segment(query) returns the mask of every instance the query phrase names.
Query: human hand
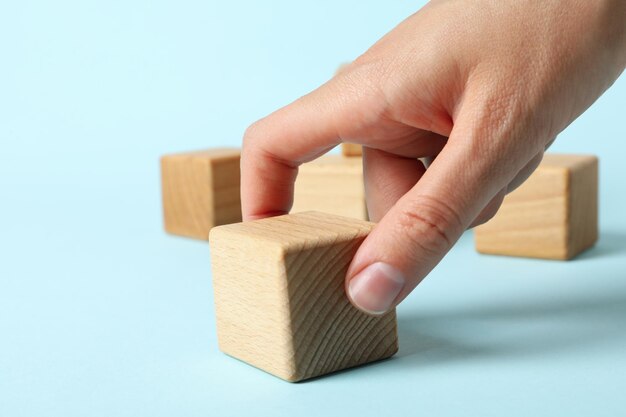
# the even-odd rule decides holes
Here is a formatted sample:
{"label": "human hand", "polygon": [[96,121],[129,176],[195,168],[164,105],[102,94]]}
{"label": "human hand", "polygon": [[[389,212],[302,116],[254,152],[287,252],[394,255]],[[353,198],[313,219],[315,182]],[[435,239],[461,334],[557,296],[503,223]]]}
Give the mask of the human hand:
{"label": "human hand", "polygon": [[[383,314],[404,299],[445,255],[467,228],[484,222],[495,214],[505,195],[519,185],[536,169],[546,148],[563,129],[591,105],[618,77],[626,64],[626,3],[622,0],[486,0],[482,1],[434,0],[381,39],[372,48],[320,88],[252,125],[245,134],[242,156],[242,208],[245,221],[289,212],[298,165],[316,158],[343,141],[362,144],[367,202],[370,218],[379,223],[358,250],[346,275],[346,291],[354,306],[373,314]],[[428,170],[417,158],[435,158]]]}

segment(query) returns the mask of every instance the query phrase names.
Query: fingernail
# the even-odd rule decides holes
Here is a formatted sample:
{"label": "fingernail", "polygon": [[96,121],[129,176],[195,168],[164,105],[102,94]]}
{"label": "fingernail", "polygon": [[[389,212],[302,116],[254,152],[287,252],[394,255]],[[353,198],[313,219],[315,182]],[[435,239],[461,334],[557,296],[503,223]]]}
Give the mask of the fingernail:
{"label": "fingernail", "polygon": [[367,267],[350,280],[348,287],[349,296],[352,302],[360,309],[371,314],[379,315],[388,311],[392,306],[394,301],[404,286],[405,280],[403,274],[395,268],[383,262],[377,262]]}

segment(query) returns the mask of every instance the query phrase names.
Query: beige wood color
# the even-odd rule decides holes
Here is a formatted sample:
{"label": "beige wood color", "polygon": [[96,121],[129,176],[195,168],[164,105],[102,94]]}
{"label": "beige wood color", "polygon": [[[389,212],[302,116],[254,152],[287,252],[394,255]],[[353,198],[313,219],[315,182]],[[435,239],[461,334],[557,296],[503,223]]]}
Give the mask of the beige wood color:
{"label": "beige wood color", "polygon": [[546,154],[540,166],[523,185],[507,196],[495,217],[485,224],[475,229],[475,240],[476,248],[480,253],[563,260],[570,259],[586,249],[594,245],[598,238],[598,160],[595,156],[579,155]]}
{"label": "beige wood color", "polygon": [[349,157],[363,156],[362,155],[362,146],[358,144],[346,143],[342,143],[341,146],[341,150],[343,155]]}
{"label": "beige wood color", "polygon": [[304,211],[317,211],[340,215],[364,220],[368,219],[365,199],[362,158],[351,158],[338,155],[325,155],[300,167],[294,190],[294,202],[291,212],[294,213]]}
{"label": "beige wood color", "polygon": [[288,381],[294,382],[393,356],[398,348],[395,310],[377,318],[364,313],[350,305],[344,290],[344,277],[352,258],[360,244],[374,225],[369,222],[316,212],[306,212],[217,227],[210,232],[210,243],[219,347],[225,353]]}
{"label": "beige wood color", "polygon": [[161,157],[162,193],[165,230],[169,233],[199,239],[207,240],[211,228],[217,225],[227,224],[241,221],[240,184],[240,149],[219,148],[202,151],[168,155]]}

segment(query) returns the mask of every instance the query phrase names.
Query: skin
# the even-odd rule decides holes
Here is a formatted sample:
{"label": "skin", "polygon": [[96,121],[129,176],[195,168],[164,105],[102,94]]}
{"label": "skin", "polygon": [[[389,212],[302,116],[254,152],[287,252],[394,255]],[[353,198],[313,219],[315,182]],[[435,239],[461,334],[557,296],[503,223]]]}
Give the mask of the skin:
{"label": "skin", "polygon": [[[403,22],[327,83],[307,95],[252,125],[245,134],[242,156],[242,205],[244,221],[288,213],[292,204],[294,183],[299,165],[319,157],[341,142],[362,143],[367,203],[371,219],[379,223],[358,250],[346,275],[346,292],[354,305],[371,314],[381,314],[400,303],[446,254],[467,228],[488,221],[496,212],[506,194],[516,188],[535,170],[545,151],[559,133],[588,108],[620,76],[626,64],[626,3],[622,0],[443,0],[433,1]],[[427,158],[433,162],[426,167],[416,158]]]}

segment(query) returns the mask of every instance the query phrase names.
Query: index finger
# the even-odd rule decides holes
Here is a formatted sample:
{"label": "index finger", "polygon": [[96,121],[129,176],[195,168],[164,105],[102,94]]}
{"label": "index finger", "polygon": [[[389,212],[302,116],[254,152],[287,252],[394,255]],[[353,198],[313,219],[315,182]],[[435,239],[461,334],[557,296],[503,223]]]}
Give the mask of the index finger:
{"label": "index finger", "polygon": [[293,201],[293,190],[299,164],[313,160],[327,152],[342,141],[342,133],[346,132],[353,123],[359,124],[360,116],[356,104],[360,99],[353,89],[347,87],[346,77],[336,77],[314,91],[253,124],[246,132],[243,145],[241,163],[241,190],[242,212],[244,220],[251,220],[288,213]]}

